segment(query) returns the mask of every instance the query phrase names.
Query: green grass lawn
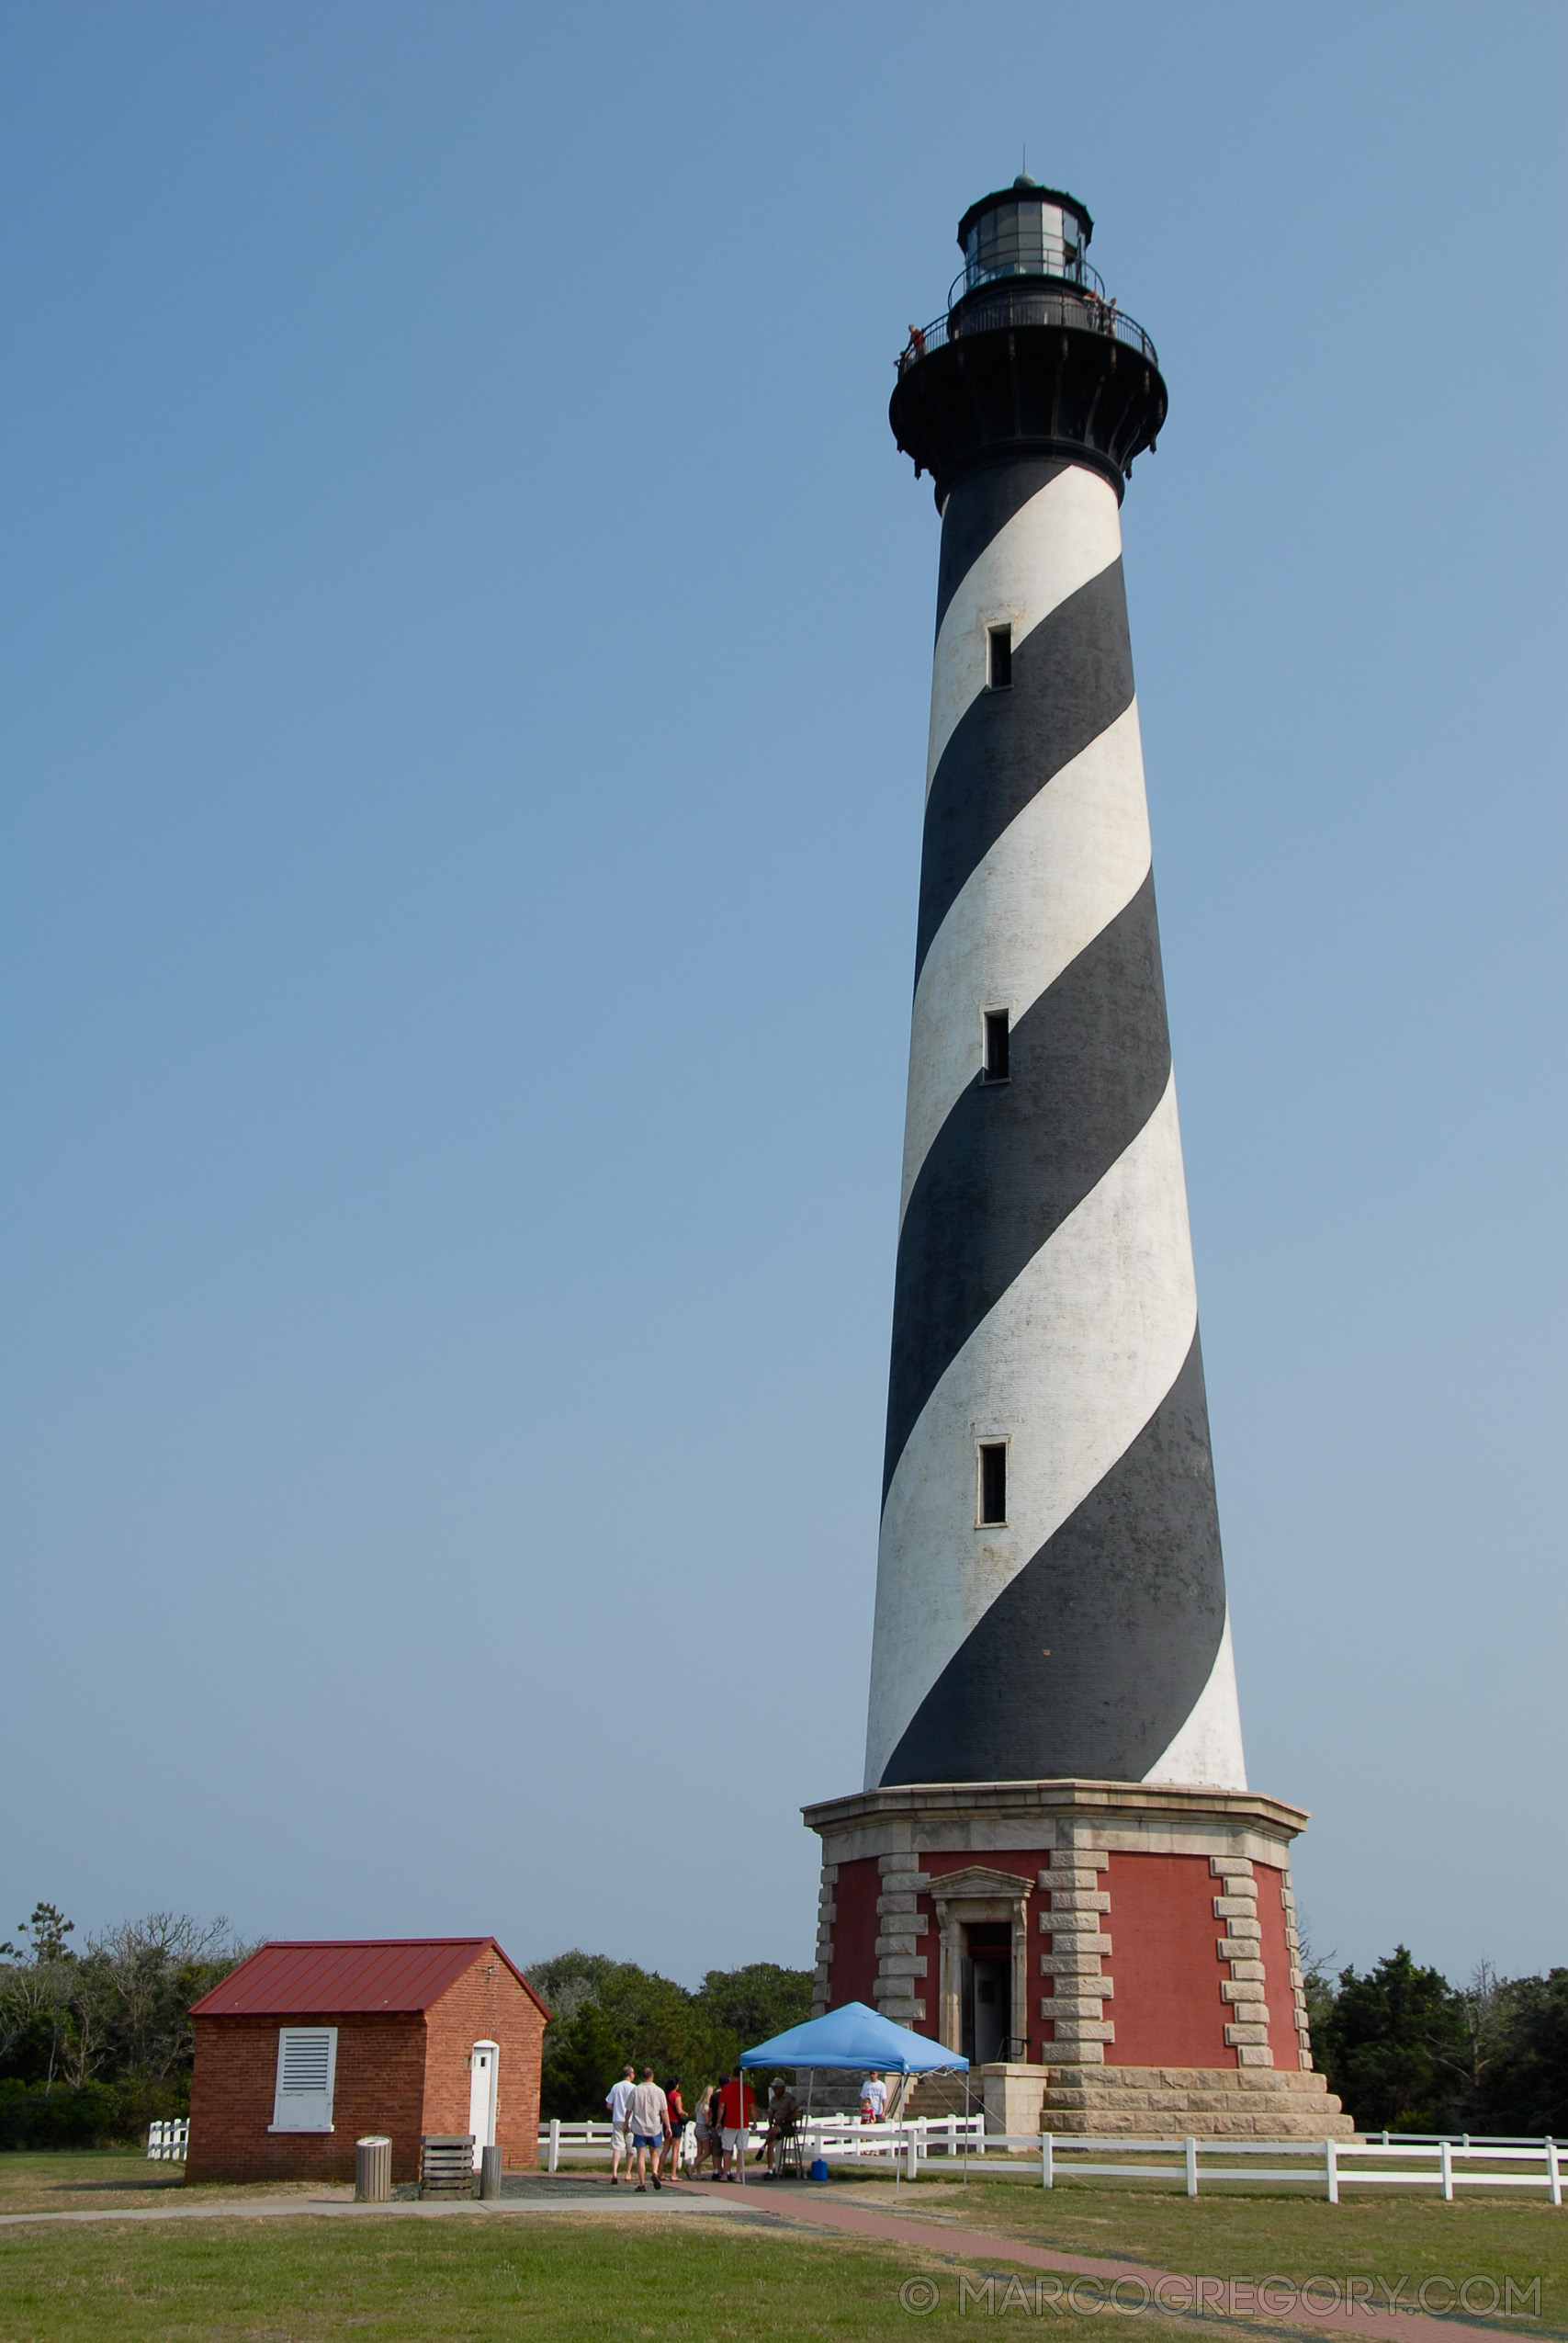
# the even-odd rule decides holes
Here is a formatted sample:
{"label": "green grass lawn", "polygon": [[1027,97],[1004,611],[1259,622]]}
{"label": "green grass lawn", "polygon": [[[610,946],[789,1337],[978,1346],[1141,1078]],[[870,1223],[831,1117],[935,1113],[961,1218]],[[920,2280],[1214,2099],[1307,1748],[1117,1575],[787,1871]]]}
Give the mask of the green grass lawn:
{"label": "green grass lawn", "polygon": [[[181,2343],[211,2337],[239,2343],[308,2343],[349,2333],[370,2343],[482,2343],[525,2335],[583,2338],[908,2337],[958,2323],[958,2266],[932,2250],[748,2227],[694,2210],[633,2217],[610,2205],[539,2215],[113,2223],[0,2229],[0,2343]],[[1568,2328],[1568,2212],[1495,2198],[1441,2202],[1369,2197],[1339,2205],[1295,2196],[1185,2196],[1077,2185],[1046,2193],[1010,2179],[918,2183],[844,2182],[822,2196],[1055,2247],[1220,2279],[1345,2277],[1543,2279],[1540,2319],[1513,2322],[1528,2335]],[[132,2204],[277,2195],[276,2190],[183,2192],[178,2168],[152,2167],[136,2156],[0,2157],[0,2211]],[[934,2279],[940,2302],[930,2317],[913,2318],[898,2305],[898,2285],[912,2275]],[[1133,2332],[1148,2343],[1192,2342],[1196,2329],[1145,2313]],[[1006,2269],[1005,2249],[963,2267]]]}
{"label": "green grass lawn", "polygon": [[[1370,2190],[1346,2194],[1337,2207],[1303,2193],[1209,2193],[1193,2200],[1154,2184],[1100,2188],[1078,2182],[1046,2190],[1020,2178],[976,2179],[967,2185],[928,2179],[898,2191],[898,2209],[909,2216],[957,2221],[1066,2252],[1134,2260],[1178,2272],[1254,2279],[1276,2273],[1299,2281],[1315,2274],[1411,2280],[1404,2300],[1427,2279],[1480,2277],[1522,2284],[1541,2278],[1540,2326],[1568,2329],[1568,2210],[1505,2191],[1469,2194],[1447,2205],[1436,2195]],[[881,2180],[835,2190],[845,2201],[894,2208],[895,2188]],[[1436,2290],[1427,2300],[1438,2310],[1441,2297]]]}
{"label": "green grass lawn", "polygon": [[[234,2343],[302,2343],[350,2334],[369,2343],[497,2343],[520,2337],[606,2339],[657,2337],[888,2338],[957,2321],[957,2277],[924,2254],[747,2228],[695,2213],[638,2221],[561,2213],[538,2218],[162,2223],[0,2232],[0,2337],[6,2343],[194,2343],[194,2338],[234,2338]],[[934,2316],[912,2320],[897,2303],[900,2281],[933,2269],[943,2300]],[[1153,2343],[1174,2330],[1142,2321]]]}

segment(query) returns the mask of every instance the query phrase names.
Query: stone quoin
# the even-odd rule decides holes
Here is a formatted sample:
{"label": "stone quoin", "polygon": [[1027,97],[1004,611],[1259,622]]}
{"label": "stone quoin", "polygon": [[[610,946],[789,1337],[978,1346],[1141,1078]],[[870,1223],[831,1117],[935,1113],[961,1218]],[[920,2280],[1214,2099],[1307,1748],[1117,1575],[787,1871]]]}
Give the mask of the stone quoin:
{"label": "stone quoin", "polygon": [[1135,456],[1155,447],[1168,403],[1153,342],[1108,296],[1086,256],[1093,222],[1077,199],[1022,178],[966,211],[948,310],[902,352],[889,414],[897,445],[932,481],[942,525],[864,1788],[805,1811],[823,1845],[816,2006],[860,1999],[961,2051],[984,2071],[987,2108],[1008,2128],[1314,2134],[1350,2127],[1312,2066],[1288,1857],[1305,1814],[1247,1790],[1221,1549],[1122,560],[1120,504]]}

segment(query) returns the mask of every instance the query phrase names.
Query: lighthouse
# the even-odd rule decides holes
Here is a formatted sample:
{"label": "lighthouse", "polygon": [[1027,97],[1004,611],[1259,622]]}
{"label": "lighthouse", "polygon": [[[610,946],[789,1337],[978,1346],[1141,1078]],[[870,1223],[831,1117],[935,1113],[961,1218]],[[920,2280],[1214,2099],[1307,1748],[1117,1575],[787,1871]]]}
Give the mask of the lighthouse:
{"label": "lighthouse", "polygon": [[819,2009],[859,1999],[962,2052],[983,2070],[987,2108],[1005,2129],[1303,2133],[1348,2127],[1312,2066],[1288,1858],[1305,1814],[1247,1787],[1219,1529],[1122,565],[1120,507],[1135,458],[1156,446],[1168,400],[1153,341],[1111,299],[1088,257],[1093,221],[1077,198],[1023,177],[964,212],[948,307],[900,355],[889,415],[897,446],[931,481],[942,526],[864,1787],[805,1812],[824,1844],[816,1985]]}

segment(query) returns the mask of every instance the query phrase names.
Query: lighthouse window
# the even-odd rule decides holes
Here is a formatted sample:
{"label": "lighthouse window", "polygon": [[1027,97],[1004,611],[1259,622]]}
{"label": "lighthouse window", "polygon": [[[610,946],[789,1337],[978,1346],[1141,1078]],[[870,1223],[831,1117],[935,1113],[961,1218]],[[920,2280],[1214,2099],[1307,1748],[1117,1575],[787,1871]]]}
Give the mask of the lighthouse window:
{"label": "lighthouse window", "polygon": [[984,1012],[984,1080],[988,1082],[1006,1081],[1010,1076],[1010,1016],[1006,1008]]}
{"label": "lighthouse window", "polygon": [[987,688],[994,690],[1010,688],[1011,678],[1012,630],[1009,624],[990,627],[987,630]]}
{"label": "lighthouse window", "polygon": [[982,1443],[979,1447],[979,1524],[983,1526],[1005,1524],[1007,1518],[1007,1447],[1005,1443]]}

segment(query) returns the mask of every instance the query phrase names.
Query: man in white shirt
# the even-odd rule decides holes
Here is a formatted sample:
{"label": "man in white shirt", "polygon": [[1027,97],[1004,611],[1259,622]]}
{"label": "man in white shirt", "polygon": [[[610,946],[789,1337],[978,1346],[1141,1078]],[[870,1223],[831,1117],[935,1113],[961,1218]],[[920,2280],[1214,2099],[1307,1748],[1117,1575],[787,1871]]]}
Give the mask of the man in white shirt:
{"label": "man in white shirt", "polygon": [[635,2086],[635,2068],[629,2064],[624,2068],[622,2077],[613,2087],[605,2100],[612,2125],[612,2165],[611,2186],[617,2186],[622,2155],[626,2157],[628,2179],[632,2169],[633,2153],[628,2111]]}
{"label": "man in white shirt", "polygon": [[879,2075],[873,2073],[863,2082],[860,2097],[860,2111],[862,2122],[874,2123],[882,2121],[886,2106],[886,2087]]}
{"label": "man in white shirt", "polygon": [[667,2096],[655,2080],[653,2068],[649,2066],[630,2097],[628,2118],[636,2154],[638,2192],[646,2192],[649,2153],[653,2156],[652,2181],[656,2192],[662,2188],[658,2168],[659,2156],[669,2130]]}

